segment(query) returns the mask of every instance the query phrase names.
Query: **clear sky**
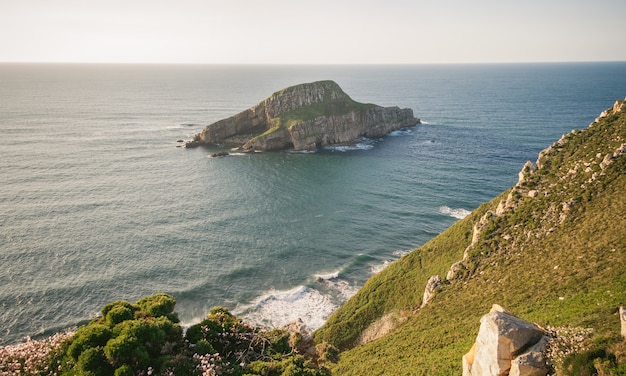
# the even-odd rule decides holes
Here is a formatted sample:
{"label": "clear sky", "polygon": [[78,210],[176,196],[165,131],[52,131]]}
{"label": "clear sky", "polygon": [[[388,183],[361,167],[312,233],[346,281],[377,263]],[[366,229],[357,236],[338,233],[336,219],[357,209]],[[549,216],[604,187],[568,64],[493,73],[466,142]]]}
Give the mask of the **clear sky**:
{"label": "clear sky", "polygon": [[626,60],[626,0],[320,0],[305,1],[289,0],[0,0],[0,62],[95,62],[120,63],[342,64],[381,64],[588,61]]}

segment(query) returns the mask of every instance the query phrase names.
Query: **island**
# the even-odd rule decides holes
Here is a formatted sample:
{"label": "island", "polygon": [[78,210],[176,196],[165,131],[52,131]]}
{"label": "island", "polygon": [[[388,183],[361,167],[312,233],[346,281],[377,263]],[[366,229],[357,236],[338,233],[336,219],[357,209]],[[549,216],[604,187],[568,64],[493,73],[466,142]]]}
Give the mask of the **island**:
{"label": "island", "polygon": [[414,117],[412,109],[395,107],[387,107],[354,101],[334,81],[326,80],[292,86],[276,92],[258,104],[240,113],[207,126],[190,141],[184,144],[186,148],[204,145],[220,145],[232,147],[242,151],[292,150],[308,151],[329,145],[356,143],[362,137],[377,138],[382,137],[394,131],[420,124],[420,120]]}

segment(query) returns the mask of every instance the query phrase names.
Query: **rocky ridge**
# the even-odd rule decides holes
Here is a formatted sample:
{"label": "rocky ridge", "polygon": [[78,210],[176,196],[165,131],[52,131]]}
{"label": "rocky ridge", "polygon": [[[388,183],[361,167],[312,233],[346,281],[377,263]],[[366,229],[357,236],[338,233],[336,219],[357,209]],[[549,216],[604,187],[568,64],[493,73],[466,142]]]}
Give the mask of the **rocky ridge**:
{"label": "rocky ridge", "polygon": [[[519,363],[504,365],[498,373],[478,370],[490,359],[482,356],[474,368],[476,353],[468,353],[466,374],[477,375],[492,374],[545,374],[544,361],[549,361],[555,367],[563,362],[564,356],[551,352],[565,343],[574,352],[585,351],[577,340],[587,341],[590,335],[612,336],[616,326],[614,321],[619,301],[623,301],[623,289],[620,285],[624,261],[624,221],[622,196],[626,164],[626,101],[619,100],[586,128],[563,135],[557,142],[540,152],[535,162],[527,161],[519,173],[517,183],[493,200],[482,205],[466,218],[458,222],[440,236],[402,258],[374,277],[315,333],[316,339],[330,342],[342,350],[342,360],[336,368],[338,374],[355,374],[364,360],[372,367],[383,365],[389,369],[383,374],[393,374],[399,370],[388,365],[400,358],[421,374],[458,374],[461,355],[470,349],[459,345],[466,336],[454,330],[470,330],[476,326],[466,319],[493,302],[500,302],[531,319],[548,325],[549,330],[540,329],[547,338],[547,350],[538,348],[520,359],[525,361],[540,360],[533,371],[519,371],[530,366]],[[544,348],[546,340],[542,336],[541,341],[524,344],[520,348],[529,349],[540,342]],[[508,356],[511,360],[526,352],[516,351]],[[626,332],[625,315],[622,319],[622,337]],[[490,316],[505,317],[504,313],[495,313]],[[576,331],[592,334],[571,335]],[[626,315],[621,307],[618,314]],[[583,304],[587,299],[594,304]]]}
{"label": "rocky ridge", "polygon": [[404,109],[360,103],[353,100],[333,81],[320,81],[288,87],[277,92],[251,108],[230,117],[208,125],[190,141],[185,144],[186,148],[209,144],[216,144],[239,148],[244,151],[289,149],[298,150],[314,150],[325,145],[353,143],[362,137],[382,137],[394,131],[419,124],[420,120],[414,117],[412,109]]}
{"label": "rocky ridge", "polygon": [[[603,184],[599,181],[605,174],[605,170],[615,161],[626,154],[626,139],[618,135],[612,140],[606,140],[616,145],[614,150],[599,149],[594,152],[585,151],[588,156],[585,160],[576,159],[572,164],[558,163],[558,170],[550,172],[553,160],[560,157],[559,152],[569,141],[574,139],[578,142],[582,139],[580,130],[574,130],[568,134],[562,136],[557,142],[540,152],[534,166],[531,161],[527,161],[518,175],[518,181],[498,204],[495,211],[487,211],[473,227],[471,242],[464,252],[463,259],[451,265],[445,280],[450,282],[463,277],[476,267],[474,259],[485,250],[479,246],[484,244],[485,238],[494,237],[493,227],[503,227],[503,231],[497,234],[501,240],[500,245],[510,243],[509,249],[517,249],[522,244],[532,238],[537,239],[548,235],[554,231],[556,227],[563,223],[581,200],[590,198],[580,196],[593,194],[593,184]],[[534,221],[528,226],[518,225],[508,230],[500,225],[513,215],[520,206],[532,204],[533,199],[545,200],[549,195],[551,204],[547,209],[532,213]],[[604,118],[621,115],[626,109],[626,100],[616,101],[613,107],[603,112],[589,127],[587,131],[591,131]],[[428,302],[436,291],[433,289],[431,281],[438,281],[441,286],[441,278],[436,275],[431,277],[425,289],[422,306]]]}

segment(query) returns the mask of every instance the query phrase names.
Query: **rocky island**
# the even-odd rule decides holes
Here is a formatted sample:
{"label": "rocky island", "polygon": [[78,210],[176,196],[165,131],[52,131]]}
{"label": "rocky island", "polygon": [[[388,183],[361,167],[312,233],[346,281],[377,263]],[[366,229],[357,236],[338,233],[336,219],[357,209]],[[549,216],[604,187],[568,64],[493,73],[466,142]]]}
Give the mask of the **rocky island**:
{"label": "rocky island", "polygon": [[363,137],[382,137],[394,131],[420,124],[420,120],[415,118],[411,109],[401,109],[397,107],[384,107],[373,104],[360,103],[352,99],[333,81],[328,80],[296,85],[278,91],[256,105],[240,113],[207,126],[190,141],[185,144],[186,148],[202,145],[219,144],[238,148],[244,151],[293,149],[298,151],[313,150],[327,145],[352,143]]}

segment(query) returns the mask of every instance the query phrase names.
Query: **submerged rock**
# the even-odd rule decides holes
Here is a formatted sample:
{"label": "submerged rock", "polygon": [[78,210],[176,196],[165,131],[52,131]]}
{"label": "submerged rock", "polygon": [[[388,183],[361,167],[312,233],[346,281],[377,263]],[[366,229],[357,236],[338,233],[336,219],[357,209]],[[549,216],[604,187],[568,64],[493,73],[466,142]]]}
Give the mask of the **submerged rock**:
{"label": "submerged rock", "polygon": [[211,158],[215,158],[228,156],[230,155],[229,153],[225,151],[221,151],[221,152],[214,153],[210,155]]}
{"label": "submerged rock", "polygon": [[414,117],[412,109],[401,109],[397,107],[382,107],[377,105],[360,103],[353,100],[333,81],[319,81],[294,86],[278,91],[258,104],[240,113],[207,126],[185,147],[193,147],[202,144],[218,144],[239,147],[245,150],[276,150],[280,149],[313,150],[327,145],[351,143],[362,137],[382,137],[394,131],[419,124],[420,120]]}

